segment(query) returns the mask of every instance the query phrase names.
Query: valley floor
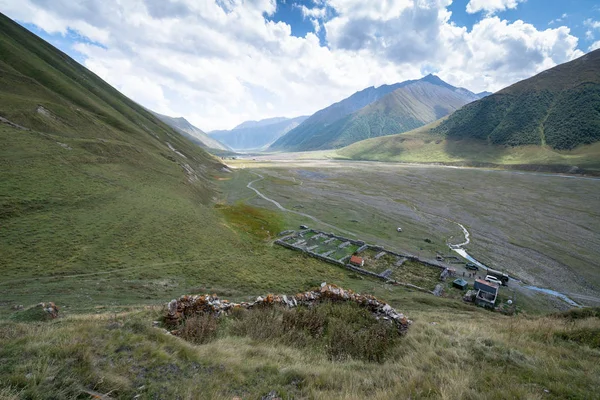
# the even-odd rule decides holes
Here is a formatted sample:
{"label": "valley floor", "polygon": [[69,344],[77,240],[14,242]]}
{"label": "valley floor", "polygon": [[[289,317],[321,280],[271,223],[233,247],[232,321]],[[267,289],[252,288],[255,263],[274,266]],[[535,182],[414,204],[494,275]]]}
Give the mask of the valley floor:
{"label": "valley floor", "polygon": [[[540,293],[525,289],[530,285],[553,289],[565,293],[579,303],[585,305],[600,305],[600,239],[594,232],[600,231],[600,215],[595,206],[600,200],[600,179],[549,174],[448,167],[331,160],[277,160],[275,156],[229,161],[232,167],[240,168],[248,181],[264,196],[293,212],[287,214],[288,225],[309,224],[328,231],[335,227],[341,233],[358,235],[364,240],[433,260],[437,254],[447,255],[452,253],[447,245],[463,243],[465,239],[461,224],[470,231],[470,242],[465,248],[473,257],[492,268],[504,271],[521,282],[513,281],[510,290],[514,288],[532,304],[548,302],[550,308],[565,308],[570,306],[556,298],[539,299]],[[230,196],[242,196],[247,193],[247,188],[226,183]],[[252,204],[275,209],[272,202],[258,197],[251,200]],[[395,232],[398,225],[404,229],[402,233]],[[308,214],[318,221],[304,217],[300,214]],[[255,179],[258,172],[265,179]]]}

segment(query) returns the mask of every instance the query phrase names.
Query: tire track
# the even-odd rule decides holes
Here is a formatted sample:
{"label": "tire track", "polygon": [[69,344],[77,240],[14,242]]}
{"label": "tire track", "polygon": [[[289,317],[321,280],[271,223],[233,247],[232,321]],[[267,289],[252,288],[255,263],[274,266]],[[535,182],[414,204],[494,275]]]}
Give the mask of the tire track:
{"label": "tire track", "polygon": [[334,229],[343,233],[354,236],[358,236],[353,233],[340,228],[322,221],[315,217],[311,215],[301,212],[293,210],[288,209],[284,207],[278,202],[268,197],[252,186],[252,184],[259,181],[264,180],[264,176],[254,172],[250,172],[253,174],[259,177],[259,178],[252,181],[247,184],[247,188],[252,190],[259,196],[263,199],[272,203],[279,209],[282,211],[291,213],[299,215],[310,219],[313,221],[326,226]]}

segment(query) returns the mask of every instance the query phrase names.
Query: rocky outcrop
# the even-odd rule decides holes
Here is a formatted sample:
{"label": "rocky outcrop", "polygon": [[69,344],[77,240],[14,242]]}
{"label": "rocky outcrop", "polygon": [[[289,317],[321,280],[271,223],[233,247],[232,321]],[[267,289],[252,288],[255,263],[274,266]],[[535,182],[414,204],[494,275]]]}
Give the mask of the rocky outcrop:
{"label": "rocky outcrop", "polygon": [[53,302],[43,303],[44,302],[37,304],[37,307],[41,307],[46,314],[52,319],[54,319],[58,317],[59,310],[57,306]]}
{"label": "rocky outcrop", "polygon": [[[412,322],[388,304],[368,294],[359,294],[332,284],[322,283],[319,289],[301,293],[291,296],[270,294],[264,297],[260,296],[253,302],[232,303],[227,300],[221,300],[215,295],[185,295],[168,303],[164,322],[171,327],[177,327],[182,321],[191,316],[205,313],[217,316],[227,315],[232,310],[236,308],[243,308],[248,309],[273,306],[277,305],[292,308],[300,306],[311,306],[327,300],[335,302],[342,301],[350,301],[368,309],[376,318],[388,321],[395,325],[400,334],[405,333]],[[179,331],[170,332],[177,335]]]}

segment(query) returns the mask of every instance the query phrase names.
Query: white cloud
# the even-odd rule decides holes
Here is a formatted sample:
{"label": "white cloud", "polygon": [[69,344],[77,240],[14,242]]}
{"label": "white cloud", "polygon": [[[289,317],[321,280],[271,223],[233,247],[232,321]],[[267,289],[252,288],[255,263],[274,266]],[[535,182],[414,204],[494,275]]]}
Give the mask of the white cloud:
{"label": "white cloud", "polygon": [[593,43],[589,46],[588,50],[591,51],[595,50],[600,49],[600,40]]}
{"label": "white cloud", "polygon": [[592,18],[589,18],[584,21],[584,26],[586,26],[589,28],[586,32],[585,35],[587,40],[594,40],[595,36],[594,34],[594,30],[600,30],[600,21],[596,21],[591,19]]}
{"label": "white cloud", "polygon": [[335,17],[330,20],[308,17],[317,32],[325,30],[327,47],[312,32],[301,38],[292,36],[290,25],[265,20],[264,15],[272,15],[276,9],[275,0],[221,0],[216,1],[178,0],[129,0],[124,2],[53,0],[0,0],[0,9],[12,18],[35,24],[47,32],[65,34],[69,28],[103,46],[81,43],[74,46],[85,58],[85,65],[132,99],[160,113],[176,116],[182,115],[204,130],[230,128],[245,120],[309,114],[366,87],[422,77],[424,71],[434,71],[450,83],[476,91],[494,91],[560,63],[568,61],[582,54],[577,48],[577,38],[571,35],[567,27],[540,30],[521,21],[510,22],[488,15],[470,29],[452,24],[447,7],[452,0],[392,0],[377,2],[358,0],[313,0],[314,9],[329,9]]}
{"label": "white cloud", "polygon": [[475,13],[483,11],[488,14],[492,14],[509,9],[513,9],[517,7],[518,3],[525,1],[526,0],[470,0],[466,7],[466,11],[469,13]]}
{"label": "white cloud", "polygon": [[568,15],[567,13],[563,13],[561,16],[561,17],[554,19],[550,21],[549,21],[548,25],[552,25],[556,23],[560,23],[561,22],[568,17]]}
{"label": "white cloud", "polygon": [[584,21],[584,25],[589,27],[592,29],[600,29],[600,21],[596,21],[591,19],[592,18],[589,18]]}
{"label": "white cloud", "polygon": [[318,8],[320,7],[309,8],[304,5],[302,5],[294,4],[294,6],[300,9],[304,18],[315,18],[320,19],[324,18],[327,14],[327,11],[325,7]]}

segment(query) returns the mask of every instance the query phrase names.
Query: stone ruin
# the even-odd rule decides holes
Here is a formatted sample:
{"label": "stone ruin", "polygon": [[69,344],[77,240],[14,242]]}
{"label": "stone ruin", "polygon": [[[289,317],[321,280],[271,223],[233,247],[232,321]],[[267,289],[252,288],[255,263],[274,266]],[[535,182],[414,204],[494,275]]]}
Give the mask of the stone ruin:
{"label": "stone ruin", "polygon": [[[167,310],[164,320],[166,324],[172,327],[178,326],[182,321],[191,316],[205,313],[217,316],[227,315],[232,310],[238,308],[248,309],[278,305],[290,308],[301,306],[306,306],[310,307],[327,300],[335,302],[342,301],[350,301],[368,309],[375,317],[394,324],[400,334],[405,333],[412,322],[388,304],[368,294],[359,294],[348,289],[344,289],[333,284],[328,284],[324,282],[319,289],[296,294],[292,296],[270,294],[264,297],[260,296],[253,302],[234,303],[224,299],[220,299],[215,295],[185,295],[168,303]],[[179,331],[175,330],[171,334],[178,335]]]}

